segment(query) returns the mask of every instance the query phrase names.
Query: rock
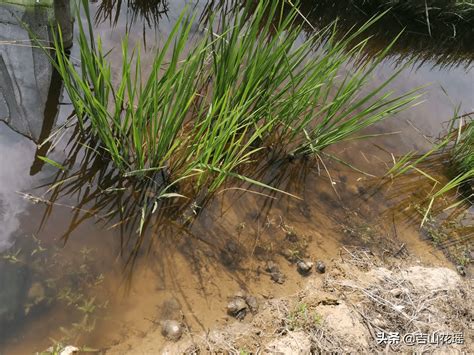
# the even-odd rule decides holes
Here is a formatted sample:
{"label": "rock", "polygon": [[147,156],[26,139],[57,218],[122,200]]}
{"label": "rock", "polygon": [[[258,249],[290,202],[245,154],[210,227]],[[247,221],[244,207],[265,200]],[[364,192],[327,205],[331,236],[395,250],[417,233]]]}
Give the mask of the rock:
{"label": "rock", "polygon": [[279,272],[279,269],[277,265],[272,261],[268,261],[266,265],[266,269],[265,270],[270,273],[277,272]]}
{"label": "rock", "polygon": [[41,354],[49,354],[68,355],[72,355],[77,354],[80,350],[80,349],[74,346],[70,345],[64,346],[60,345],[56,345],[48,348],[45,352],[41,352]]}
{"label": "rock", "polygon": [[65,347],[59,352],[59,355],[72,355],[78,353],[80,349],[76,347],[69,345]]}
{"label": "rock", "polygon": [[395,289],[390,290],[390,292],[394,297],[398,298],[402,295],[403,291],[403,290],[399,288],[395,288]]}
{"label": "rock", "polygon": [[167,338],[167,339],[172,341],[176,341],[180,339],[183,333],[183,327],[181,323],[175,320],[167,320],[162,322],[162,335]]}
{"label": "rock", "polygon": [[320,273],[325,273],[326,269],[326,267],[325,263],[321,261],[317,261],[316,266],[317,271]]}
{"label": "rock", "polygon": [[246,300],[240,297],[235,297],[228,303],[227,308],[227,313],[232,316],[240,320],[244,318],[247,312],[248,305],[247,304]]}
{"label": "rock", "polygon": [[297,262],[297,268],[298,272],[302,275],[307,275],[311,272],[312,266],[313,268],[314,263],[308,260],[301,260]]}
{"label": "rock", "polygon": [[277,283],[282,284],[285,282],[285,278],[284,274],[280,272],[279,268],[274,262],[270,261],[267,263],[266,271],[270,273],[270,276],[273,281]]}
{"label": "rock", "polygon": [[283,284],[284,283],[286,279],[285,275],[278,271],[279,272],[275,272],[271,273],[271,277],[272,281],[273,281],[279,284]]}
{"label": "rock", "polygon": [[464,266],[460,265],[458,265],[457,264],[456,269],[459,274],[460,275],[464,277],[465,275],[466,277],[466,272]]}
{"label": "rock", "polygon": [[246,296],[245,298],[246,304],[247,302],[248,307],[253,314],[257,313],[258,309],[258,303],[257,299],[253,296]]}

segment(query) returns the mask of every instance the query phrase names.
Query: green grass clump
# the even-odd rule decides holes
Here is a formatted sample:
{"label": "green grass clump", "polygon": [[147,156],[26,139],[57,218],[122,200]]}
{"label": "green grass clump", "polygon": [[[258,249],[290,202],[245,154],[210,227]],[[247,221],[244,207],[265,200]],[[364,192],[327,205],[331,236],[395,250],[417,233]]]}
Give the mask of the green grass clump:
{"label": "green grass clump", "polygon": [[[422,155],[418,155],[414,152],[410,152],[395,162],[393,167],[386,173],[394,178],[407,173],[413,169],[434,183],[434,185],[426,200],[427,206],[424,211],[424,215],[421,224],[422,227],[428,219],[432,211],[436,201],[442,197],[446,197],[448,193],[455,192],[454,197],[458,200],[450,204],[444,210],[455,208],[467,202],[467,205],[471,205],[474,197],[474,122],[471,117],[472,113],[458,116],[457,110],[451,122],[448,134],[429,151]],[[446,175],[449,179],[447,183],[442,183],[420,167],[421,163],[429,166],[437,161],[436,167],[441,163],[441,169],[444,169]]]}
{"label": "green grass clump", "polygon": [[[453,166],[455,170],[458,174],[462,174],[470,172],[473,176],[474,168],[474,120],[470,119],[464,124],[460,126],[452,152],[451,157]],[[471,175],[471,181],[473,178]]]}
{"label": "green grass clump", "polygon": [[369,40],[365,39],[354,45],[354,40],[380,18],[375,17],[355,31],[342,36],[335,36],[334,27],[329,27],[302,40],[303,25],[297,19],[301,13],[283,1],[249,2],[244,8],[212,19],[206,25],[205,35],[197,40],[190,35],[193,18],[183,11],[167,40],[156,54],[151,68],[142,68],[139,49],[130,52],[127,37],[122,44],[122,68],[114,81],[109,62],[99,37],[95,37],[86,0],[82,4],[88,22],[77,21],[79,28],[80,67],[78,68],[62,46],[60,31],[54,42],[55,56],[52,60],[64,82],[64,86],[73,104],[79,127],[96,144],[88,148],[112,163],[114,169],[123,177],[153,181],[156,201],[166,197],[180,197],[203,191],[211,193],[221,187],[228,178],[237,179],[259,186],[276,189],[243,174],[243,169],[269,150],[283,158],[289,155],[319,155],[330,145],[353,138],[354,134],[410,105],[419,97],[414,91],[399,96],[386,91],[386,87],[398,74],[401,69],[375,89],[368,90],[365,85],[389,49],[382,50],[373,60],[362,64],[348,64],[362,53]]}
{"label": "green grass clump", "polygon": [[[377,50],[388,45],[393,37],[403,30],[403,34],[394,46],[389,55],[402,62],[413,59],[420,64],[448,68],[459,66],[469,69],[474,59],[474,0],[459,1],[455,0],[343,0],[336,1],[324,0],[315,1],[308,0],[301,0],[301,11],[311,20],[321,26],[330,23],[338,17],[338,27],[343,31],[359,26],[364,23],[373,15],[385,11],[389,11],[383,20],[373,26],[369,31],[373,38],[370,49]],[[312,26],[307,26],[306,31],[313,31]],[[366,54],[371,55],[369,49]]]}

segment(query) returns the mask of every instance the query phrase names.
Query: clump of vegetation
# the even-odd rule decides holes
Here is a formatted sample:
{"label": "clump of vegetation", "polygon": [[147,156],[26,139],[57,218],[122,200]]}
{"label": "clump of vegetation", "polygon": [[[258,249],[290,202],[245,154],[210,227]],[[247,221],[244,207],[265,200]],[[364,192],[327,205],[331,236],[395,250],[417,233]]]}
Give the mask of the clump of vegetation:
{"label": "clump of vegetation", "polygon": [[322,318],[316,311],[311,309],[306,303],[298,303],[289,313],[283,321],[283,323],[287,329],[291,331],[304,330],[311,330],[318,326],[322,324]]}
{"label": "clump of vegetation", "polygon": [[459,129],[456,133],[456,139],[452,150],[451,159],[451,163],[454,169],[457,174],[466,174],[470,176],[470,183],[473,184],[474,175],[474,120],[468,117],[467,116],[467,121],[460,121]]}
{"label": "clump of vegetation", "polygon": [[[402,157],[398,161],[394,161],[394,166],[386,173],[393,178],[416,171],[434,184],[422,204],[415,206],[418,211],[422,211],[423,217],[421,223],[422,228],[426,223],[432,224],[435,217],[442,211],[453,210],[453,219],[461,211],[472,204],[474,193],[474,122],[471,117],[471,113],[458,116],[457,110],[450,124],[449,132],[429,151],[420,156],[415,152],[411,152]],[[443,183],[429,172],[434,168],[444,171],[449,180]],[[435,206],[435,201],[439,201],[443,199],[439,206]]]}
{"label": "clump of vegetation", "polygon": [[235,179],[261,187],[276,189],[244,173],[252,163],[268,152],[283,159],[306,155],[321,157],[328,146],[353,138],[355,133],[407,107],[419,97],[415,90],[399,96],[384,90],[402,69],[397,70],[390,78],[373,90],[364,90],[365,84],[391,46],[378,53],[373,61],[356,64],[350,60],[359,57],[369,39],[353,42],[380,17],[373,18],[357,30],[336,39],[334,27],[329,27],[301,41],[302,27],[296,20],[301,14],[294,6],[288,10],[286,1],[248,3],[244,8],[210,19],[203,37],[196,40],[189,34],[195,17],[183,12],[161,50],[157,52],[148,74],[144,76],[138,48],[130,53],[127,38],[122,43],[122,65],[119,84],[114,81],[107,55],[99,38],[95,39],[87,2],[82,1],[87,23],[78,22],[79,33],[80,69],[62,45],[61,33],[54,39],[55,57],[51,59],[63,79],[65,88],[74,106],[74,112],[82,135],[89,138],[85,149],[104,160],[112,162],[112,169],[123,178],[144,181],[147,185],[146,202],[139,213],[144,217],[156,211],[159,201],[168,198],[189,198],[199,193],[212,194],[229,179]]}
{"label": "clump of vegetation", "polygon": [[[372,50],[386,46],[396,34],[403,30],[403,34],[390,53],[401,61],[412,58],[424,63],[430,62],[434,66],[449,67],[463,64],[467,70],[474,59],[474,34],[472,30],[474,25],[474,1],[469,0],[344,0],[336,1],[322,0],[318,1],[301,1],[301,11],[321,25],[328,24],[338,17],[338,26],[344,31],[362,24],[375,14],[388,11],[383,21],[379,22],[369,32],[375,37],[371,44]],[[313,31],[311,27],[307,26],[306,30]],[[369,57],[371,52],[367,51]]]}

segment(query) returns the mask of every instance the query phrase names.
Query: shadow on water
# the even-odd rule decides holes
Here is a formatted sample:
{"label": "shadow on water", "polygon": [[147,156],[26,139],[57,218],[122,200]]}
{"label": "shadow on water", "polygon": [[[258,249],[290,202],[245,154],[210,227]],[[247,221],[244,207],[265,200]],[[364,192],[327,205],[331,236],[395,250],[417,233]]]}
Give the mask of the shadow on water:
{"label": "shadow on water", "polygon": [[[193,225],[207,209],[209,204],[214,204],[219,197],[206,192],[189,190],[189,186],[175,186],[175,192],[182,194],[184,189],[189,199],[173,198],[159,199],[160,193],[168,184],[166,170],[140,177],[122,175],[112,165],[106,154],[97,154],[102,148],[85,130],[81,130],[74,122],[70,124],[73,131],[66,145],[67,157],[59,163],[61,167],[52,180],[47,183],[48,192],[41,197],[29,196],[32,200],[45,203],[45,208],[40,227],[46,225],[56,206],[64,206],[61,201],[73,198],[75,202],[74,206],[68,206],[72,212],[69,224],[60,238],[65,243],[69,240],[70,236],[81,224],[91,219],[102,228],[117,230],[120,235],[120,253],[125,261],[125,268],[131,277],[135,261],[138,256],[151,250],[154,236],[184,234],[187,240],[192,239],[216,249],[225,255],[227,251],[222,246],[219,237],[213,238],[209,232],[195,234]],[[304,194],[304,180],[316,163],[307,158],[302,158],[295,161],[281,158],[277,152],[269,152],[258,159],[259,163],[251,164],[244,173],[251,178],[285,191],[300,195]],[[254,194],[262,197],[262,204],[255,218],[265,220],[275,201],[281,199],[282,193],[264,189],[259,190],[235,179],[224,186],[219,194],[233,195],[232,199],[237,201],[247,194]],[[230,267],[232,263],[223,262]]]}

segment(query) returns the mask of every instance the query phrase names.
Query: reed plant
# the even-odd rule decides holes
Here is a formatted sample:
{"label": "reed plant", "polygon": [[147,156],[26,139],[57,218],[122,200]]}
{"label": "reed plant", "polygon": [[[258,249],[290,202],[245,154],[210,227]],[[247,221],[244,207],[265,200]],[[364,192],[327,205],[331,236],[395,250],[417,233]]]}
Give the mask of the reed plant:
{"label": "reed plant", "polygon": [[[395,178],[413,170],[417,172],[433,182],[433,187],[426,199],[426,207],[421,224],[422,227],[429,217],[434,207],[435,201],[450,194],[454,197],[454,202],[449,204],[444,210],[452,209],[464,204],[471,205],[474,198],[474,121],[471,113],[459,116],[457,109],[453,118],[450,123],[449,131],[432,149],[422,155],[411,152],[395,161],[393,167],[387,172],[387,176]],[[425,163],[432,164],[429,160],[434,160],[440,162],[448,178],[447,183],[442,183],[419,165]]]}
{"label": "reed plant", "polygon": [[74,106],[75,117],[81,130],[97,144],[86,147],[112,163],[114,169],[124,177],[152,181],[156,201],[168,197],[184,197],[200,191],[215,192],[229,178],[272,189],[278,189],[243,174],[244,168],[270,150],[283,159],[288,156],[319,155],[329,146],[353,138],[355,134],[414,103],[420,96],[416,90],[399,95],[386,90],[387,86],[402,69],[397,70],[383,83],[372,89],[366,85],[379,64],[384,58],[390,46],[376,55],[374,60],[362,63],[355,61],[363,52],[369,39],[359,40],[366,29],[379,20],[382,15],[371,18],[366,24],[338,37],[332,25],[304,38],[299,10],[285,1],[249,1],[243,8],[211,18],[205,26],[204,36],[196,39],[191,34],[191,26],[196,17],[184,10],[160,50],[156,52],[151,68],[142,68],[139,49],[130,50],[126,36],[121,47],[122,66],[119,73],[114,73],[120,82],[114,81],[108,56],[99,37],[95,36],[87,1],[81,0],[85,21],[77,20],[80,66],[76,66],[62,45],[61,31],[54,37],[54,55],[50,58],[63,80],[65,88]]}

